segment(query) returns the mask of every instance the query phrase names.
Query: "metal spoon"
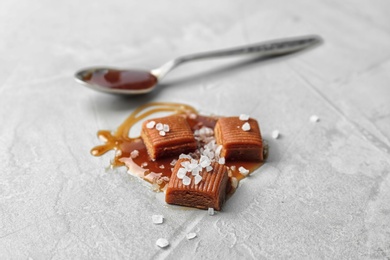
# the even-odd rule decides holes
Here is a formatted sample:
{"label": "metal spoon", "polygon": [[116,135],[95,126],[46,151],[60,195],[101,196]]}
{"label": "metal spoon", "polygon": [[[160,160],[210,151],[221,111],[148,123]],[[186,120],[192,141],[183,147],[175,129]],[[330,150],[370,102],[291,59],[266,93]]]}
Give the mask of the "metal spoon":
{"label": "metal spoon", "polygon": [[178,66],[186,62],[191,61],[212,58],[226,57],[235,55],[248,54],[253,54],[257,57],[275,57],[293,53],[315,46],[322,42],[321,37],[313,35],[305,36],[291,38],[287,38],[270,41],[244,46],[223,50],[213,51],[183,56],[172,60],[164,64],[160,67],[150,71],[136,70],[128,70],[105,67],[93,67],[80,70],[75,75],[76,81],[92,89],[108,93],[123,94],[131,95],[148,93],[153,90],[166,74]]}

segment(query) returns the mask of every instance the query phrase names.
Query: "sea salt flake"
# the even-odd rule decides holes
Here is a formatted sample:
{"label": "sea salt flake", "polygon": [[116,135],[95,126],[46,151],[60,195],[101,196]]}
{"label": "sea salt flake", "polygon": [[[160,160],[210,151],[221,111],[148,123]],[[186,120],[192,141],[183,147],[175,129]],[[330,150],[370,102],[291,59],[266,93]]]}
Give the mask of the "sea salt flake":
{"label": "sea salt flake", "polygon": [[222,145],[218,145],[218,146],[215,151],[215,155],[218,156],[219,156],[223,147]]}
{"label": "sea salt flake", "polygon": [[186,176],[187,170],[184,168],[180,168],[177,173],[177,177],[180,179],[183,179],[184,176]]}
{"label": "sea salt flake", "polygon": [[239,117],[240,120],[243,121],[247,121],[249,119],[249,115],[243,114],[242,113]]}
{"label": "sea salt flake", "polygon": [[199,129],[199,135],[204,136],[210,136],[214,134],[214,133],[213,129],[206,127],[201,127],[203,128]]}
{"label": "sea salt flake", "polygon": [[232,187],[236,189],[238,186],[238,182],[237,178],[233,177],[231,177],[231,183]]}
{"label": "sea salt flake", "polygon": [[272,133],[272,138],[274,139],[278,139],[280,135],[280,134],[278,130],[274,130]]}
{"label": "sea salt flake", "polygon": [[190,185],[191,181],[191,178],[187,177],[189,176],[184,176],[182,180],[183,185],[187,185],[186,186]]}
{"label": "sea salt flake", "polygon": [[247,122],[243,124],[241,128],[243,129],[241,130],[248,131],[251,129],[251,128],[249,123]]}
{"label": "sea salt flake", "polygon": [[200,172],[202,168],[198,165],[196,165],[198,166],[191,171],[193,176],[199,175]]}
{"label": "sea salt flake", "polygon": [[159,168],[161,169],[165,169],[165,166],[164,165],[160,165]]}
{"label": "sea salt flake", "polygon": [[166,134],[166,132],[164,131],[159,131],[159,135],[161,136],[165,136]]}
{"label": "sea salt flake", "polygon": [[135,158],[139,156],[139,151],[137,150],[133,150],[130,154],[131,158]]}
{"label": "sea salt flake", "polygon": [[163,124],[161,123],[157,123],[156,126],[156,130],[161,131],[163,131]]}
{"label": "sea salt flake", "polygon": [[205,149],[206,148],[212,151],[215,150],[217,145],[215,139],[211,140],[205,145]]}
{"label": "sea salt flake", "polygon": [[199,162],[201,167],[204,168],[205,168],[211,164],[211,161],[207,156],[201,155],[200,161]]}
{"label": "sea salt flake", "polygon": [[186,154],[180,154],[179,159],[192,159],[192,157],[190,155]]}
{"label": "sea salt flake", "polygon": [[214,209],[215,208],[208,208],[208,213],[211,217],[212,216],[215,214]]}
{"label": "sea salt flake", "polygon": [[164,219],[163,215],[153,215],[152,218],[152,222],[155,224],[162,224],[164,220]]}
{"label": "sea salt flake", "polygon": [[188,171],[192,171],[190,170],[189,169],[190,162],[188,161],[183,161],[182,163],[181,161],[181,166],[185,168],[187,172]]}
{"label": "sea salt flake", "polygon": [[190,234],[189,232],[186,236],[187,239],[189,240],[193,239],[197,237],[197,234],[192,232]]}
{"label": "sea salt flake", "polygon": [[156,242],[156,245],[160,247],[160,248],[164,248],[170,245],[169,244],[169,243],[167,239],[163,238],[159,238]]}
{"label": "sea salt flake", "polygon": [[155,121],[151,121],[147,123],[146,126],[149,130],[150,129],[154,128],[154,127],[156,123]]}
{"label": "sea salt flake", "polygon": [[192,158],[190,161],[191,164],[197,164],[198,162],[198,161]]}
{"label": "sea salt flake", "polygon": [[175,159],[173,159],[170,164],[172,166],[174,166],[176,164],[177,160]]}
{"label": "sea salt flake", "polygon": [[202,180],[202,176],[200,175],[196,175],[194,178],[195,185],[200,184],[198,183]]}
{"label": "sea salt flake", "polygon": [[314,123],[319,121],[319,117],[317,115],[313,115],[310,117],[310,121]]}
{"label": "sea salt flake", "polygon": [[169,132],[170,130],[170,128],[168,124],[164,124],[163,127],[163,131],[165,132]]}
{"label": "sea salt flake", "polygon": [[226,158],[223,157],[219,158],[218,163],[223,165],[224,163],[225,165],[225,159]]}
{"label": "sea salt flake", "polygon": [[197,117],[198,116],[194,113],[191,113],[189,116],[190,119],[196,119]]}
{"label": "sea salt flake", "polygon": [[214,159],[215,155],[214,152],[207,148],[203,151],[203,155],[207,157],[211,160]]}
{"label": "sea salt flake", "polygon": [[244,176],[248,175],[249,171],[249,170],[241,166],[240,166],[238,170],[239,170],[240,174],[244,175]]}
{"label": "sea salt flake", "polygon": [[213,170],[213,167],[211,165],[206,167],[206,171],[209,172]]}
{"label": "sea salt flake", "polygon": [[189,172],[191,172],[198,167],[198,164],[196,163],[190,163],[189,165],[188,163],[187,170]]}

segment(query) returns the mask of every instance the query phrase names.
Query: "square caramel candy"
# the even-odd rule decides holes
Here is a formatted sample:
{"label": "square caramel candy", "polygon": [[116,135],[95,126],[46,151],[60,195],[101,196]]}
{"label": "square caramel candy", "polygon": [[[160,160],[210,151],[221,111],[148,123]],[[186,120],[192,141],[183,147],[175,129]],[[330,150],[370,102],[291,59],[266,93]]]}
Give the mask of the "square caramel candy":
{"label": "square caramel candy", "polygon": [[186,159],[179,159],[174,167],[166,192],[165,201],[170,204],[192,207],[203,209],[213,208],[216,210],[220,210],[226,198],[227,185],[231,182],[228,182],[228,169],[226,166],[213,162],[211,164],[212,170],[208,171],[204,167],[200,172],[201,180],[196,185],[196,178],[200,178],[200,177],[193,176],[191,172],[186,172],[184,179],[181,172],[184,168],[181,163],[190,160]]}
{"label": "square caramel candy", "polygon": [[263,144],[259,126],[256,120],[251,118],[244,121],[239,119],[239,117],[226,117],[218,119],[214,131],[217,145],[222,145],[222,149],[220,153],[220,157],[225,157],[225,159],[230,161],[234,160],[253,161],[263,161]]}
{"label": "square caramel candy", "polygon": [[165,117],[148,120],[143,123],[142,127],[141,136],[147,149],[147,151],[152,160],[154,160],[166,157],[180,155],[178,154],[193,152],[197,147],[197,143],[190,127],[188,123],[184,117],[179,115],[173,115]]}

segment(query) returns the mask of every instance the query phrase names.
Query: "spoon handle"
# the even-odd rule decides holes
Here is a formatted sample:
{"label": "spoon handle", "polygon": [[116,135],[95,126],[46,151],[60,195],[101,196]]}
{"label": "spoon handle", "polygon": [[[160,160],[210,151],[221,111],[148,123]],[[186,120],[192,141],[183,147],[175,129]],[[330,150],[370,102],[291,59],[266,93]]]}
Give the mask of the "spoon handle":
{"label": "spoon handle", "polygon": [[290,38],[286,38],[263,42],[255,44],[237,47],[223,50],[219,50],[187,55],[177,58],[166,63],[159,68],[155,69],[150,72],[160,79],[166,75],[170,71],[179,65],[186,62],[191,61],[212,58],[228,57],[230,56],[248,54],[254,54],[259,57],[272,57],[279,56],[296,52],[318,44],[322,42],[321,37],[314,35],[308,35],[310,36],[305,36]]}

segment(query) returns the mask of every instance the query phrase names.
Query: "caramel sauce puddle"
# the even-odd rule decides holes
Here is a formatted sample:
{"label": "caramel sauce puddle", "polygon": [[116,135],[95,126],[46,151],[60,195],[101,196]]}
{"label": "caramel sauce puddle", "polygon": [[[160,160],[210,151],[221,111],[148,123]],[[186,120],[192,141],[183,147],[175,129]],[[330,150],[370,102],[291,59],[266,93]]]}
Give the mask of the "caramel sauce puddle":
{"label": "caramel sauce puddle", "polygon": [[[91,149],[91,154],[95,156],[100,156],[111,150],[116,151],[113,160],[111,160],[111,168],[126,166],[130,173],[143,179],[152,184],[154,191],[163,191],[169,181],[174,166],[173,162],[178,159],[178,156],[152,161],[148,155],[145,145],[140,137],[129,137],[130,131],[135,124],[157,113],[166,112],[172,114],[179,114],[184,115],[192,130],[194,131],[204,126],[214,129],[218,117],[201,115],[192,107],[188,105],[175,103],[155,102],[143,105],[138,108],[119,126],[115,132],[111,132],[106,130],[100,130],[97,134],[98,138],[105,143]],[[229,168],[229,176],[230,180],[235,178],[238,182],[248,176],[263,164],[263,162],[233,161],[228,161],[224,164]],[[245,175],[241,174],[238,169],[241,166],[249,170],[249,174]],[[234,186],[227,192],[231,194],[235,191]],[[138,151],[138,156],[132,156],[132,151]],[[264,147],[265,156],[268,148]]]}

